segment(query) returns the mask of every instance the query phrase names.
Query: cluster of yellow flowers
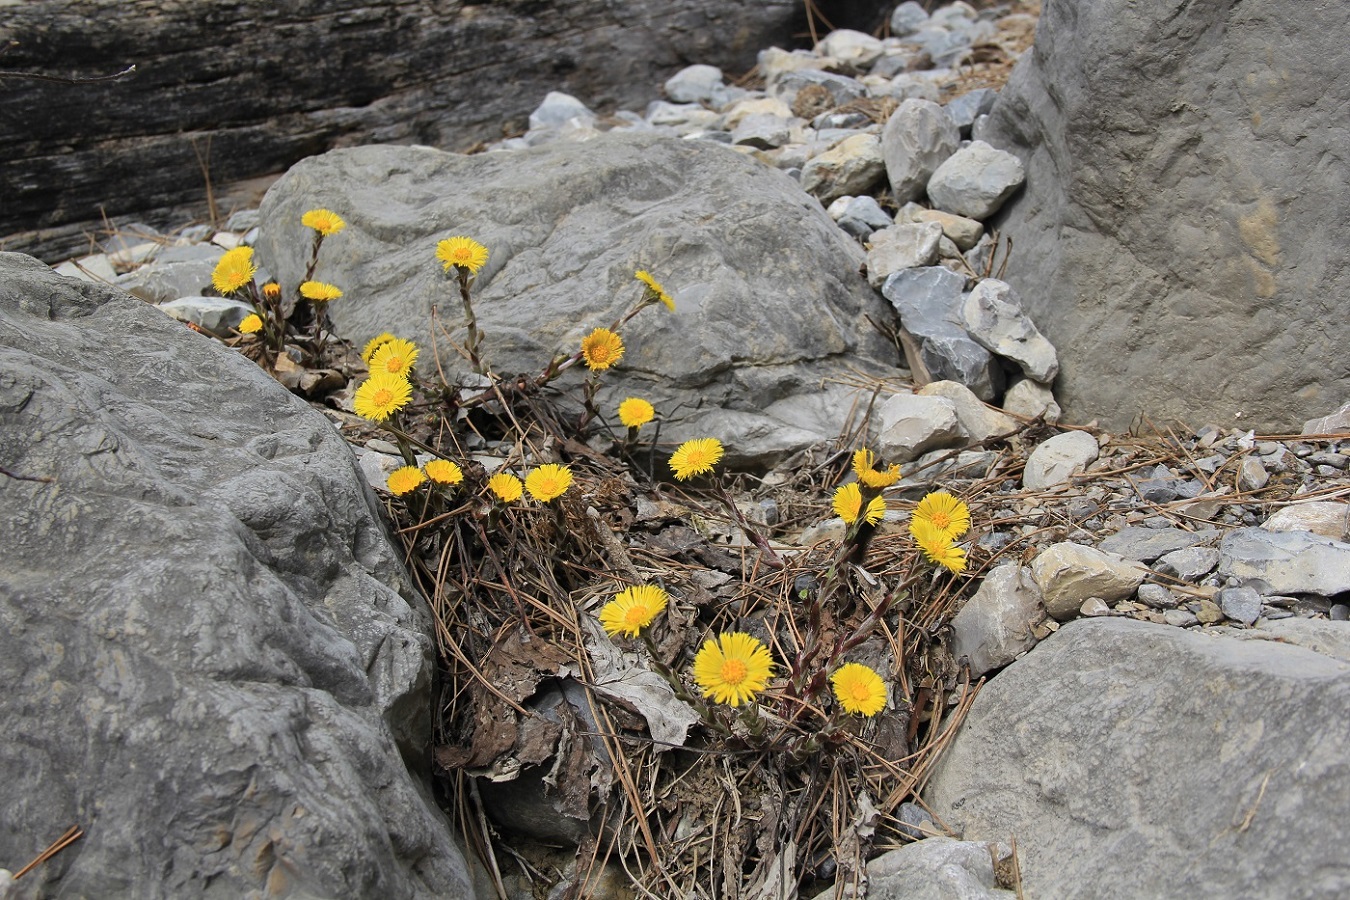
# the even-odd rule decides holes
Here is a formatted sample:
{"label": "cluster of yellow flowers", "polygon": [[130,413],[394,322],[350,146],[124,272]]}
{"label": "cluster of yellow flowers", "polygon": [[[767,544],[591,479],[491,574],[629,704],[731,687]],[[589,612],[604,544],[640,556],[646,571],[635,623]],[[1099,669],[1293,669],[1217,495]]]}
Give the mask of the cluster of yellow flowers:
{"label": "cluster of yellow flowers", "polygon": [[967,565],[965,551],[955,543],[956,539],[965,534],[970,526],[970,515],[967,505],[947,492],[940,491],[927,494],[917,506],[912,514],[909,529],[919,547],[931,563],[942,566],[954,573],[961,573]]}
{"label": "cluster of yellow flowers", "polygon": [[361,355],[370,372],[370,376],[358,386],[353,398],[353,408],[358,415],[375,422],[384,422],[410,402],[412,395],[411,373],[420,352],[418,347],[411,341],[400,339],[389,333],[383,333],[366,344]]}
{"label": "cluster of yellow flowers", "polygon": [[[487,480],[488,492],[504,504],[517,502],[526,491],[538,502],[547,503],[563,495],[571,487],[573,475],[568,465],[544,464],[528,472],[524,480],[509,472],[497,472]],[[404,496],[424,484],[430,484],[450,489],[461,484],[464,478],[462,469],[452,461],[435,458],[421,467],[405,466],[398,468],[387,477],[387,488],[393,496]]]}
{"label": "cluster of yellow flowers", "polygon": [[[275,348],[279,350],[284,337],[285,325],[279,304],[281,289],[276,282],[268,282],[259,293],[254,282],[257,271],[253,247],[239,246],[224,253],[213,270],[212,285],[222,296],[228,297],[248,289],[248,297],[255,311],[245,316],[237,328],[241,334],[249,335],[266,330],[270,331]],[[302,214],[301,224],[316,231],[309,268],[312,272],[323,239],[344,230],[346,223],[339,215],[327,209],[315,209]],[[299,287],[299,294],[317,307],[341,297],[343,292],[335,285],[306,279]]]}
{"label": "cluster of yellow flowers", "polygon": [[448,488],[459,485],[463,480],[463,472],[457,464],[451,461],[442,459],[435,459],[428,462],[423,467],[405,466],[397,469],[386,479],[389,492],[395,496],[402,496],[414,490],[422,484],[427,483]]}
{"label": "cluster of yellow flowers", "polygon": [[[707,640],[693,659],[693,679],[704,697],[735,707],[753,701],[768,685],[775,671],[772,654],[760,639],[742,632],[726,632]],[[668,607],[669,597],[665,590],[656,585],[641,585],[624,589],[600,609],[598,620],[609,635],[636,637]],[[858,663],[845,663],[830,676],[835,699],[846,713],[874,716],[884,708],[887,696],[885,683],[877,671]]]}

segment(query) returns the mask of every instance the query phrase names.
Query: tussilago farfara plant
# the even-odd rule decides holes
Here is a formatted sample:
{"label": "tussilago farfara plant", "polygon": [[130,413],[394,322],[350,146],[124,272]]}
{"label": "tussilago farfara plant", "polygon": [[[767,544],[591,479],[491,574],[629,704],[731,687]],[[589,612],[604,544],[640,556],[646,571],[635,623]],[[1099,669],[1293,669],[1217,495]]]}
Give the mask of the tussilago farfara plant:
{"label": "tussilago farfara plant", "polygon": [[[576,679],[591,697],[586,722],[574,725],[572,749],[550,748],[549,760],[589,748],[588,776],[575,782],[555,768],[558,795],[580,792],[577,809],[616,808],[619,824],[601,829],[613,852],[636,860],[637,879],[651,895],[715,894],[728,884],[751,885],[758,862],[740,850],[658,839],[718,813],[672,800],[684,784],[697,784],[701,796],[774,796],[792,840],[774,844],[801,848],[789,866],[804,880],[807,855],[833,854],[842,870],[859,871],[875,839],[837,827],[873,808],[884,821],[913,790],[950,724],[943,686],[950,680],[923,650],[932,638],[909,620],[928,599],[953,597],[966,583],[969,507],[953,494],[934,490],[911,508],[906,528],[885,530],[905,506],[898,498],[901,470],[865,448],[837,455],[802,501],[816,518],[831,511],[844,525],[835,543],[807,549],[774,542],[772,526],[748,518],[722,442],[711,434],[662,447],[657,428],[679,416],[635,395],[602,410],[600,388],[624,376],[626,323],[648,307],[676,308],[674,298],[649,271],[635,271],[637,295],[614,321],[596,325],[530,373],[500,373],[492,366],[492,335],[484,332],[474,310],[474,285],[490,273],[491,250],[471,237],[456,235],[437,242],[434,256],[463,310],[463,339],[455,347],[479,378],[470,385],[446,384],[435,352],[395,332],[379,334],[360,350],[367,373],[355,386],[351,406],[372,430],[391,438],[404,459],[384,482],[390,509],[420,587],[431,600],[448,684],[437,750],[459,801],[479,815],[472,773],[519,765],[519,748],[539,741],[532,705],[540,679]],[[686,554],[646,540],[632,512],[643,494],[651,521],[718,520],[745,537],[739,574],[714,598]],[[323,238],[340,230],[341,218],[322,210],[308,270],[298,295],[321,311],[342,292],[312,277]],[[264,290],[248,325],[271,340],[279,333]],[[252,281],[251,259],[236,258],[221,274],[236,292]],[[687,723],[673,740],[655,723],[665,719]],[[560,403],[568,371],[579,402]],[[605,693],[629,682],[642,686],[635,694]],[[490,856],[493,837],[484,833],[479,848]],[[710,835],[735,831],[709,822]]]}

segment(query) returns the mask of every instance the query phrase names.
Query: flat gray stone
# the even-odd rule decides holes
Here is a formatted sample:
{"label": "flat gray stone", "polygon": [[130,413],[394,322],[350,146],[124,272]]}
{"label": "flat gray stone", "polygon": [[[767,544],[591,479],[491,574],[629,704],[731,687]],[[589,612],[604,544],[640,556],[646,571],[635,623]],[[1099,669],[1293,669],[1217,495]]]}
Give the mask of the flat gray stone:
{"label": "flat gray stone", "polygon": [[1306,531],[1341,541],[1350,541],[1350,503],[1333,501],[1306,501],[1283,507],[1274,512],[1260,527],[1270,531]]}
{"label": "flat gray stone", "polygon": [[935,381],[924,386],[915,393],[921,396],[932,396],[943,397],[951,401],[955,409],[961,429],[970,441],[984,441],[994,436],[1007,434],[1016,429],[1017,423],[1009,417],[985,404],[967,387],[955,381]]}
{"label": "flat gray stone", "polygon": [[1168,552],[1157,558],[1154,567],[1158,572],[1171,575],[1184,581],[1194,582],[1213,571],[1220,559],[1219,551],[1212,547],[1197,547],[1194,546]]}
{"label": "flat gray stone", "polygon": [[1098,546],[1101,550],[1113,553],[1125,558],[1151,564],[1161,556],[1211,540],[1218,535],[1214,530],[1193,532],[1178,528],[1166,528],[1158,529],[1136,526],[1127,526],[1103,539]]}
{"label": "flat gray stone", "polygon": [[1216,599],[1225,616],[1230,619],[1248,625],[1254,624],[1262,613],[1262,594],[1254,588],[1246,586],[1226,587],[1219,591]]}
{"label": "flat gray stone", "polygon": [[1000,840],[1016,833],[1027,897],[1063,898],[1126,897],[1335,897],[1350,894],[1350,869],[1336,862],[1345,839],[1340,817],[1350,805],[1350,762],[1339,736],[1350,731],[1350,664],[1297,647],[1270,642],[1242,641],[1161,625],[1108,617],[1070,622],[984,686],[954,740],[940,758],[924,796],[938,818],[971,840]]}
{"label": "flat gray stone", "polygon": [[1062,411],[1054,396],[1052,388],[1029,379],[1023,378],[1012,383],[1004,394],[1003,409],[1010,414],[1031,418],[1042,416],[1047,423],[1053,424],[1059,421]]}
{"label": "flat gray stone", "polygon": [[1227,532],[1221,542],[1218,571],[1221,576],[1243,580],[1262,579],[1275,594],[1312,593],[1329,596],[1350,590],[1350,544],[1305,532],[1272,532],[1259,528],[1243,528]]}
{"label": "flat gray stone", "polygon": [[229,336],[232,329],[237,327],[246,316],[254,312],[252,306],[239,300],[220,297],[194,296],[185,297],[159,304],[156,308],[165,314],[181,322],[190,322],[220,337]]}
{"label": "flat gray stone", "polygon": [[664,91],[671,100],[677,103],[694,103],[711,100],[715,92],[723,83],[723,74],[721,69],[710,65],[696,64],[684,68],[666,80],[664,84]]}

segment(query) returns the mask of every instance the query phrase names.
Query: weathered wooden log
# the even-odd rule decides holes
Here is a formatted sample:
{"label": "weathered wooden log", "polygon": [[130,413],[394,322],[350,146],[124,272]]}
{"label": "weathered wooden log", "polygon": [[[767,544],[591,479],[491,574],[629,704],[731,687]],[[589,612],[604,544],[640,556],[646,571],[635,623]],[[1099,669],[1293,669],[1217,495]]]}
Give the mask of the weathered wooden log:
{"label": "weathered wooden log", "polygon": [[107,75],[135,64],[135,71],[119,79],[84,84],[0,76],[0,236],[0,247],[51,260],[81,250],[106,223],[133,218],[153,224],[183,221],[186,209],[205,214],[208,180],[219,198],[250,178],[279,173],[303,157],[338,146],[371,142],[420,143],[458,151],[524,128],[527,116],[551,89],[572,93],[598,112],[643,108],[673,71],[696,62],[717,65],[732,74],[749,70],[760,47],[787,43],[806,27],[802,0],[671,0],[619,3],[608,0],[328,0],[216,2],[212,0],[34,0],[4,7],[0,22],[0,71],[72,78]]}

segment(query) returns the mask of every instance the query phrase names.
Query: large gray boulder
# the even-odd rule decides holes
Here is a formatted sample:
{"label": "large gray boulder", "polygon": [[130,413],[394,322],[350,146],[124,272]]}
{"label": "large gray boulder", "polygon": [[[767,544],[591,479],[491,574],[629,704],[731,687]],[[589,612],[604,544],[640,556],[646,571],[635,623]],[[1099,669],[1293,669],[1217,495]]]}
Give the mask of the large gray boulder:
{"label": "large gray boulder", "polygon": [[[31,0],[3,4],[0,33],[4,69],[59,77],[109,75],[136,63],[137,71],[119,80],[76,87],[49,80],[5,79],[0,104],[0,237],[5,247],[53,260],[88,247],[86,234],[130,215],[162,228],[205,213],[210,192],[224,213],[235,203],[257,204],[256,177],[277,175],[298,160],[334,147],[374,142],[423,143],[458,151],[524,128],[530,113],[551,90],[570,93],[598,112],[640,108],[659,98],[661,83],[692,60],[740,73],[752,67],[759,48],[788,41],[801,24],[799,0],[665,0],[615,5],[607,0],[501,0],[455,3],[378,3],[362,0],[294,4],[241,0],[222,13],[218,4],[199,0],[162,4],[101,0]],[[837,25],[875,16],[877,9],[850,11],[824,1],[822,11]]]}
{"label": "large gray boulder", "polygon": [[1238,640],[1126,619],[1087,619],[1069,623],[985,685],[953,742],[939,761],[925,796],[936,817],[972,841],[1017,838],[1027,896],[1066,898],[1126,897],[1281,898],[1339,897],[1350,893],[1350,869],[1339,863],[1350,831],[1350,764],[1343,737],[1350,728],[1350,663],[1283,643]]}
{"label": "large gray boulder", "polygon": [[1055,391],[1068,419],[1124,429],[1142,411],[1154,421],[1241,423],[1258,431],[1287,433],[1350,397],[1350,369],[1344,349],[1350,342],[1350,319],[1338,312],[1336,299],[1350,294],[1350,251],[1342,237],[1350,221],[1350,166],[1345,160],[1350,79],[1327,76],[1350,68],[1350,5],[1256,0],[1193,3],[1186,0],[1045,0],[1033,50],[1020,61],[981,135],[986,142],[1018,154],[1027,166],[1027,186],[993,225],[1014,240],[1006,279],[1020,291],[1026,311],[1060,352],[1061,373]]}
{"label": "large gray boulder", "polygon": [[[325,243],[317,275],[347,292],[329,308],[339,333],[358,344],[386,330],[425,344],[438,337],[440,364],[450,376],[464,376],[468,367],[446,338],[465,340],[459,291],[434,256],[438,240],[457,234],[473,236],[491,253],[472,290],[486,358],[498,374],[537,373],[554,354],[574,352],[591,328],[610,325],[641,295],[634,271],[647,269],[674,296],[675,312],[658,305],[637,316],[621,329],[627,353],[601,380],[600,408],[611,413],[621,398],[638,393],[668,417],[683,403],[679,417],[663,426],[662,439],[714,434],[729,446],[729,462],[770,462],[813,441],[838,436],[850,401],[822,383],[851,371],[893,372],[897,356],[869,321],[894,322],[894,313],[860,273],[865,253],[791,178],[722,146],[653,135],[608,133],[582,144],[554,143],[528,150],[463,156],[422,148],[383,146],[334,151],[297,164],[268,193],[262,206],[261,255],[285,284],[301,279],[313,234],[299,224],[304,210],[323,205],[344,215],[349,227]],[[560,384],[576,385],[576,371]],[[435,330],[428,313],[439,310]]]}
{"label": "large gray boulder", "polygon": [[74,823],[86,830],[83,839],[19,881],[22,897],[472,897],[463,858],[422,783],[429,767],[432,653],[428,611],[413,590],[346,445],[328,420],[289,394],[251,362],[119,291],[61,277],[30,257],[0,252],[0,467],[0,613],[0,717],[5,729],[0,754],[0,859],[18,866]]}

